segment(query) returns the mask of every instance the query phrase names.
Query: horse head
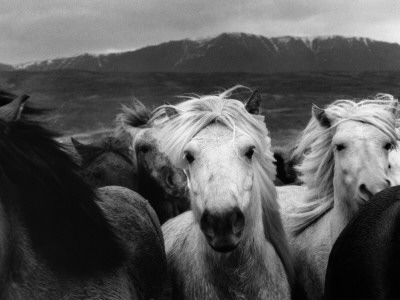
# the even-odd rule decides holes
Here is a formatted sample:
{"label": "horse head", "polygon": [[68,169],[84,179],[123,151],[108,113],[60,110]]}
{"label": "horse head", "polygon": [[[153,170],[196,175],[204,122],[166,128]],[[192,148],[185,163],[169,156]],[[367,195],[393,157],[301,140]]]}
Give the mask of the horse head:
{"label": "horse head", "polygon": [[81,143],[75,139],[71,138],[72,143],[81,158],[81,165],[89,182],[95,187],[99,187],[115,185],[126,187],[132,190],[137,189],[137,173],[135,164],[131,157],[131,152],[128,145],[123,141],[113,137],[107,137],[90,144],[85,144]]}
{"label": "horse head", "polygon": [[[179,167],[184,169],[188,179],[192,211],[208,244],[215,250],[219,252],[229,252],[234,250],[245,237],[251,236],[253,232],[258,230],[263,231],[262,214],[264,207],[260,185],[269,187],[268,196],[274,200],[275,190],[272,181],[275,175],[275,170],[267,130],[261,116],[250,114],[250,112],[259,113],[259,95],[254,94],[246,104],[237,100],[224,98],[232,91],[228,90],[225,94],[200,98],[194,98],[178,105],[175,110],[175,115],[169,113],[171,123],[166,130],[175,129],[168,137],[164,137],[163,144],[172,161]],[[172,106],[166,106],[170,110]]]}
{"label": "horse head", "polygon": [[393,113],[391,104],[387,105],[386,110],[381,103],[374,105],[365,103],[365,105],[357,107],[357,111],[350,116],[347,111],[349,109],[354,110],[354,102],[340,101],[323,111],[314,105],[313,110],[313,116],[317,119],[321,126],[328,129],[332,127],[331,134],[331,146],[329,151],[333,151],[334,169],[334,186],[337,187],[335,193],[337,197],[346,201],[346,205],[353,211],[357,211],[359,205],[369,200],[370,197],[381,190],[382,190],[392,185],[388,175],[389,167],[388,159],[390,150],[396,145],[396,136],[394,130],[395,115]]}

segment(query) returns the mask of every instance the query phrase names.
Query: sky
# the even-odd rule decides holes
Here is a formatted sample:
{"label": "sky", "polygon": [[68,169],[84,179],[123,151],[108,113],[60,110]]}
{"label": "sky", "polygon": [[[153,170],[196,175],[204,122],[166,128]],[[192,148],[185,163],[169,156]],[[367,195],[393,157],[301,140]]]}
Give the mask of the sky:
{"label": "sky", "polygon": [[400,43],[400,1],[396,0],[0,0],[0,63],[13,64],[60,57],[66,57],[83,53],[98,53],[127,51],[172,40],[212,37],[224,32],[241,32],[257,34],[269,37],[290,35],[295,36],[312,36],[331,35],[358,36],[396,43]]}

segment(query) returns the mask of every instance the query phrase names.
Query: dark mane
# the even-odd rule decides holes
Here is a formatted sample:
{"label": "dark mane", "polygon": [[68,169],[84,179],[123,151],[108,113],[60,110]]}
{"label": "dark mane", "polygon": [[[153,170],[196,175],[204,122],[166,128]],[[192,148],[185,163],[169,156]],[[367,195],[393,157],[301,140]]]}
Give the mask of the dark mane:
{"label": "dark mane", "polygon": [[126,127],[130,126],[138,128],[145,128],[149,127],[149,122],[151,118],[152,114],[151,110],[148,109],[143,103],[138,100],[134,98],[132,102],[129,107],[122,104],[122,113],[118,114],[115,120],[116,126],[115,132],[115,136],[126,141],[130,143],[132,142],[132,138],[130,134],[126,131]]}
{"label": "dark mane", "polygon": [[131,157],[132,156],[130,152],[129,146],[127,142],[121,138],[115,137],[105,137],[99,141],[92,144],[93,148],[93,151],[92,151],[82,159],[82,167],[85,168],[89,165],[98,157],[103,154],[108,153],[114,153],[122,157],[125,161],[131,165],[133,164]]}
{"label": "dark mane", "polygon": [[82,178],[80,167],[76,165],[60,144],[54,140],[58,135],[54,132],[33,121],[26,118],[26,113],[30,111],[28,106],[19,121],[9,122],[0,121],[0,167],[1,177],[11,182],[16,195],[15,199],[1,199],[7,210],[16,213],[20,213],[22,222],[28,233],[32,243],[33,248],[43,260],[56,270],[83,274],[104,270],[109,270],[120,264],[124,258],[124,252],[121,245],[96,202],[96,194]]}
{"label": "dark mane", "polygon": [[122,111],[121,113],[117,115],[116,120],[117,123],[124,123],[129,125],[133,127],[146,127],[147,124],[151,117],[151,110],[150,110],[142,103],[139,100],[135,99],[129,107],[124,105],[122,107]]}

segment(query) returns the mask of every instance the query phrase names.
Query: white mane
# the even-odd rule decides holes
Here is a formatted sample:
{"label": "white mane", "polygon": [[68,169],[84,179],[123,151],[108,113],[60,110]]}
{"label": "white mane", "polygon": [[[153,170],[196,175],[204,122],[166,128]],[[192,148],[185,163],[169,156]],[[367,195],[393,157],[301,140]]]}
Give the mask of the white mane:
{"label": "white mane", "polygon": [[293,230],[295,234],[298,234],[322,216],[333,207],[334,202],[334,188],[333,184],[334,168],[334,157],[331,144],[334,130],[338,125],[344,121],[349,120],[357,121],[373,125],[389,137],[394,147],[397,145],[397,135],[395,129],[397,107],[397,103],[392,96],[379,94],[375,100],[364,100],[357,102],[350,100],[338,100],[329,105],[325,110],[325,114],[334,121],[329,128],[321,127],[315,119],[309,122],[296,151],[304,154],[304,161],[296,168],[301,174],[301,179],[307,188],[308,192],[304,203],[298,203],[298,209],[294,217]]}

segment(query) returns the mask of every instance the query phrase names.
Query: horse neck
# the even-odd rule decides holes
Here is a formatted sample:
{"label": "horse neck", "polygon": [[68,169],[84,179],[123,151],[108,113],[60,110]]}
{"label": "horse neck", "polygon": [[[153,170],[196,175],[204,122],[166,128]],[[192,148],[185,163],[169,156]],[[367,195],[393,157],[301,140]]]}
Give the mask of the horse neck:
{"label": "horse neck", "polygon": [[344,189],[339,182],[334,178],[333,180],[334,190],[334,194],[333,207],[331,210],[331,219],[332,225],[339,234],[343,229],[352,219],[357,212],[349,207],[350,206],[346,204],[355,200],[350,197],[350,198],[346,195],[342,195],[338,192]]}
{"label": "horse neck", "polygon": [[151,177],[146,170],[141,164],[142,163],[138,162],[137,171],[138,169],[138,193],[144,197],[146,199],[151,202],[152,201],[166,201],[164,193],[162,189]]}
{"label": "horse neck", "polygon": [[[350,212],[348,208],[345,204],[345,199],[340,199],[339,197],[335,196],[334,197],[334,205],[330,212],[328,213],[329,215],[330,227],[331,229],[332,239],[336,240],[336,239],[339,235],[341,232],[351,220],[354,216],[355,214],[354,212]],[[336,195],[336,193],[333,194]]]}
{"label": "horse neck", "polygon": [[311,225],[308,230],[306,229],[309,233],[312,240],[311,244],[319,249],[320,249],[322,243],[326,249],[330,250],[338,237],[342,231],[350,221],[350,217],[345,209],[342,205],[343,201],[334,196],[334,206],[323,215],[316,223]]}

